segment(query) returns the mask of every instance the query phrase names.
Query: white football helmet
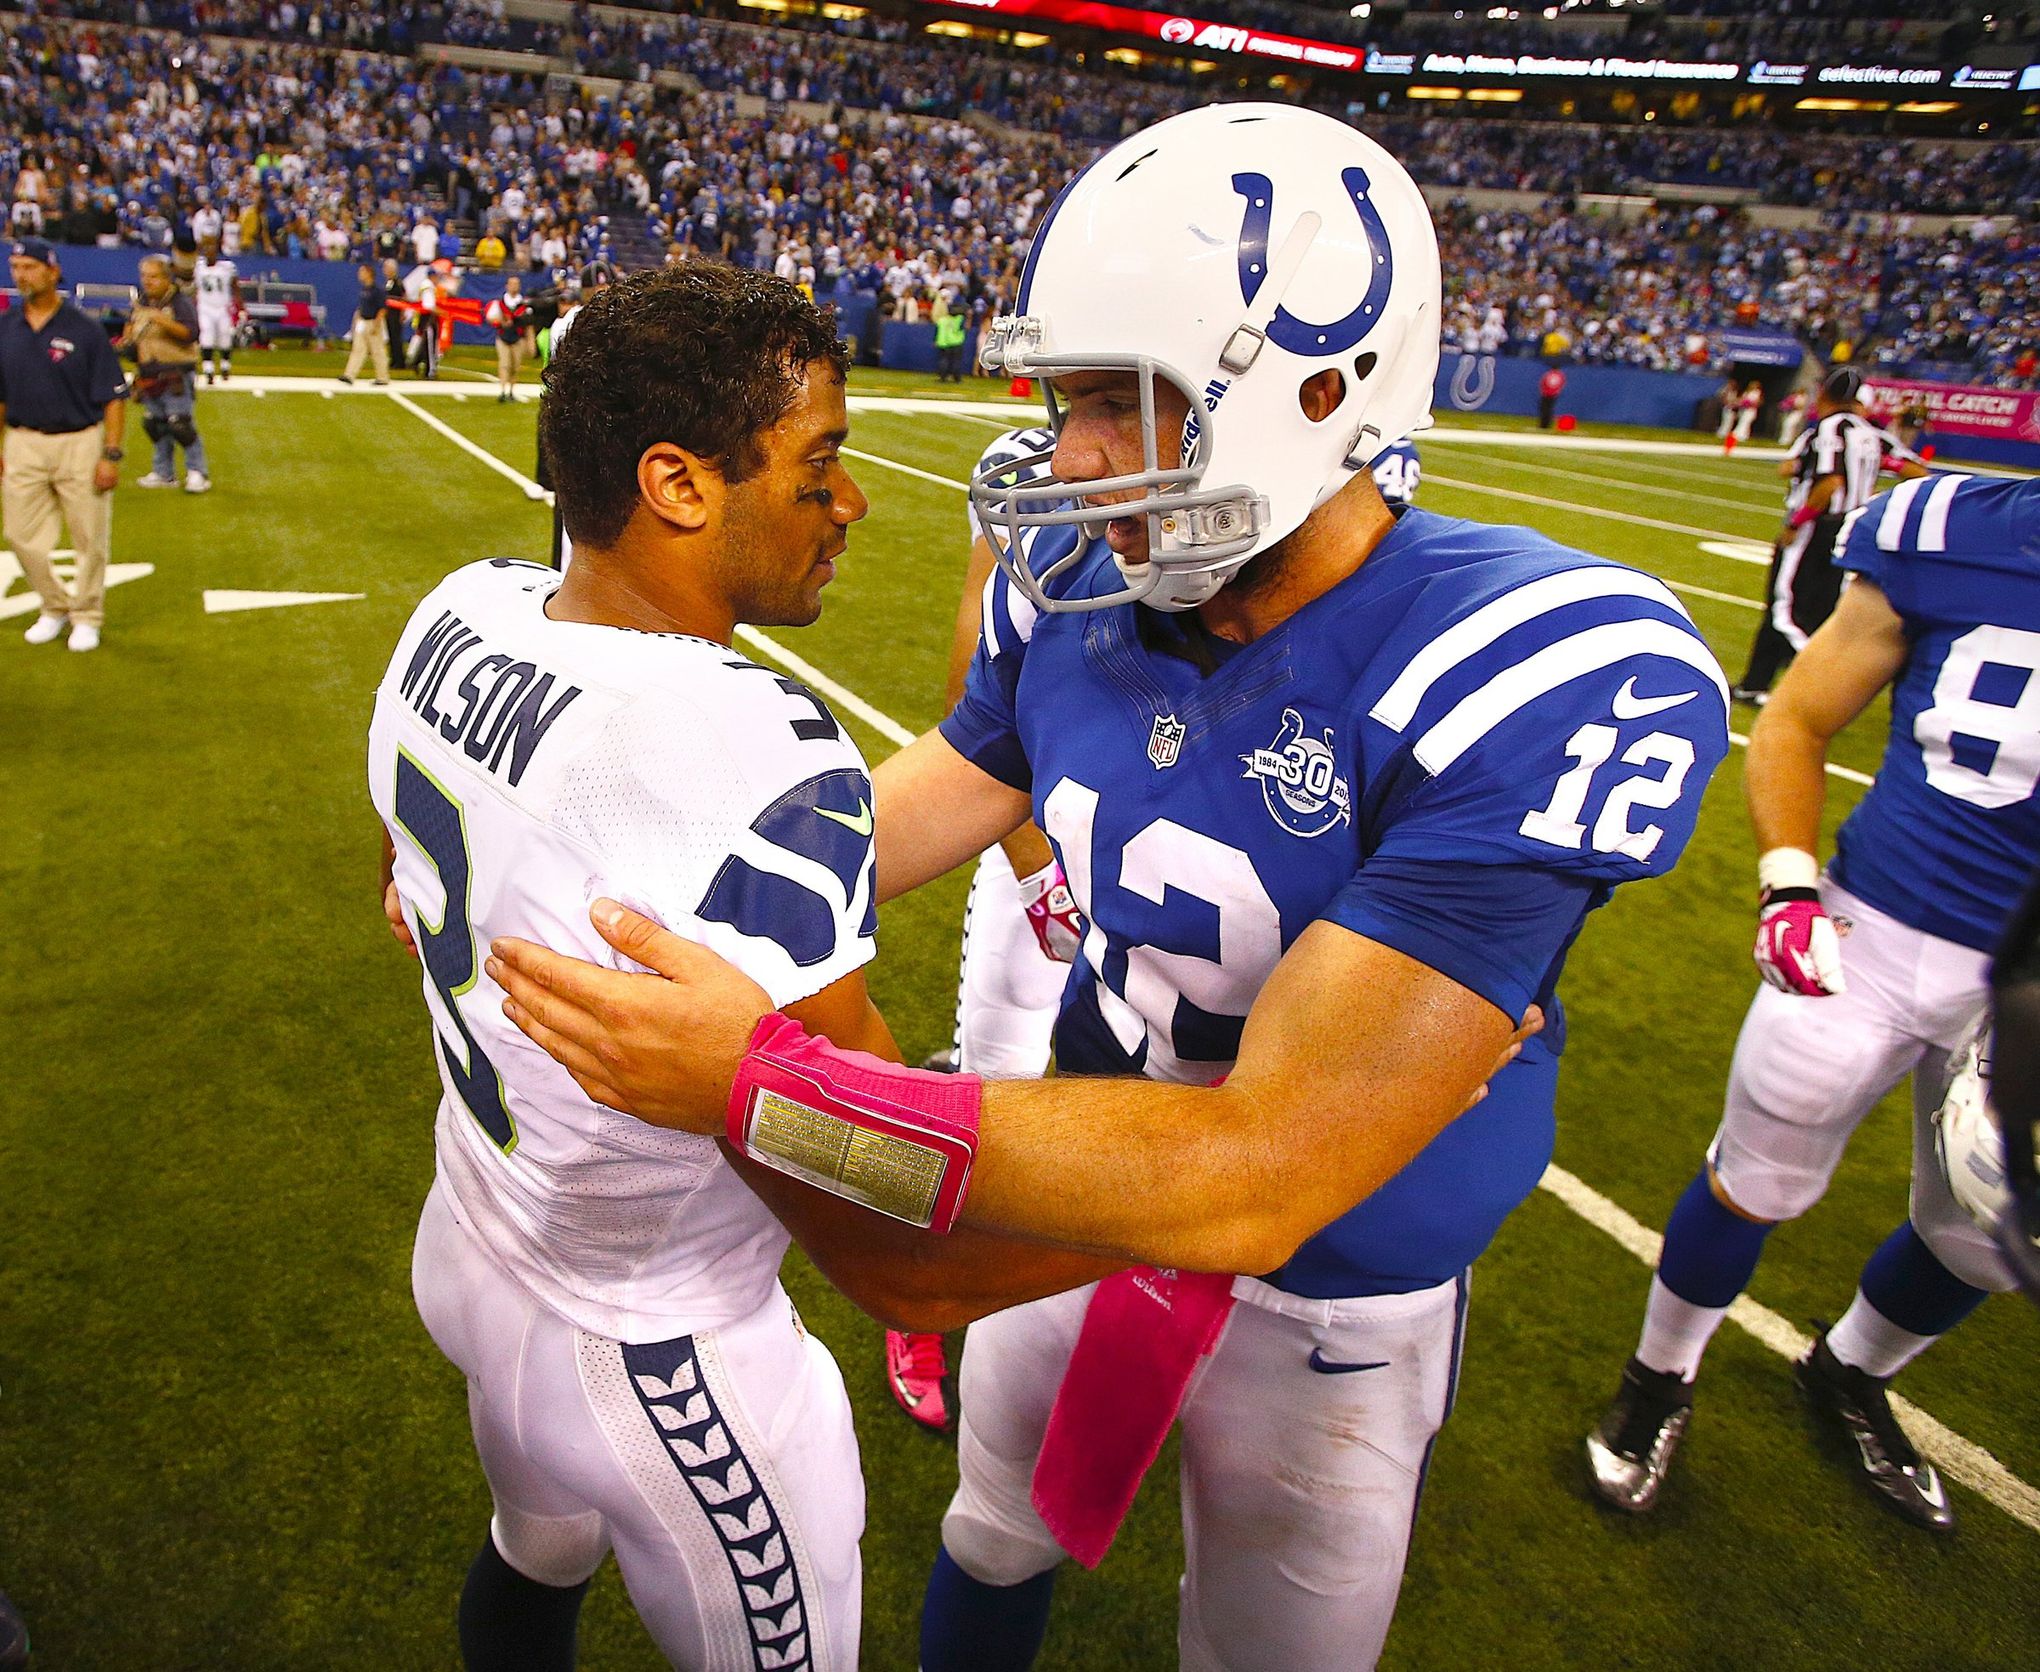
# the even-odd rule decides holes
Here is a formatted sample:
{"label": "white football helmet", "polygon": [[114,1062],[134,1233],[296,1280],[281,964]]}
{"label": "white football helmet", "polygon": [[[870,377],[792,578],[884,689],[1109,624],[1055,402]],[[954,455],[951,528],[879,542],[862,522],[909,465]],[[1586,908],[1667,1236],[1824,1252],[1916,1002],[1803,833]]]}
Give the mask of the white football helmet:
{"label": "white football helmet", "polygon": [[[973,480],[973,506],[1012,582],[1044,612],[1095,609],[1137,600],[1170,611],[1202,604],[1251,558],[1287,536],[1387,446],[1428,426],[1438,357],[1441,284],[1436,236],[1424,198],[1406,170],[1376,142],[1326,114],[1280,104],[1219,104],[1173,116],[1121,142],[1072,179],[1041,223],[1022,273],[1015,314],[992,321],[980,353],[988,369],[1042,380],[1053,424],[1062,423],[1054,380],[1077,371],[1126,371],[1138,375],[1145,446],[1141,471],[1090,482]],[[1060,601],[1043,584],[1078,558],[1082,545],[1037,577],[1015,558],[1025,528],[1101,521],[1108,515],[1146,518],[1148,561],[1119,563],[1127,587],[1107,596]],[[1180,458],[1162,459],[1155,424],[1155,379],[1176,385],[1191,404]],[[1312,423],[1299,404],[1302,384],[1327,368],[1344,374],[1345,396],[1328,418]],[[1078,494],[1140,493],[1105,512],[1071,503]]]}
{"label": "white football helmet", "polygon": [[1984,1230],[1994,1232],[2003,1223],[2013,1202],[2006,1175],[2006,1149],[2003,1134],[1990,1102],[1991,1031],[1986,1020],[1979,1020],[1950,1057],[1950,1079],[1933,1116],[1936,1152],[1941,1171],[1957,1203]]}

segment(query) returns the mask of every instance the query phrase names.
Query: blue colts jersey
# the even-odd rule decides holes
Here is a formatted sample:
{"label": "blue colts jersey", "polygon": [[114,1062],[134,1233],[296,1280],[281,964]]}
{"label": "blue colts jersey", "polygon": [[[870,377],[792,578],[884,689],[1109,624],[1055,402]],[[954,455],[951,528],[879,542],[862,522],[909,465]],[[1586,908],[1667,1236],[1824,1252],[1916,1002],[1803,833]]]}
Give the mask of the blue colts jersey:
{"label": "blue colts jersey", "polygon": [[1831,873],[1850,892],[1922,932],[1981,950],[1993,949],[2040,857],[2040,483],[1949,474],[1908,481],[1858,511],[1841,539],[1837,563],[1877,585],[1903,621],[1911,649],[1892,687],[1892,723],[1886,751],[1874,785],[1840,830]]}
{"label": "blue colts jersey", "polygon": [[[1001,780],[1028,790],[1090,925],[1057,1025],[1060,1069],[1208,1083],[1231,1069],[1247,1012],[1282,953],[1313,922],[1323,918],[1424,961],[1516,1018],[1537,1001],[1551,1024],[1490,1090],[1385,1187],[1310,1241],[1272,1282],[1318,1298],[1410,1290],[1449,1280],[1479,1254],[1549,1161],[1562,1016],[1554,992],[1565,954],[1585,917],[1620,882],[1668,870],[1689,837],[1705,783],[1727,748],[1725,684],[1713,657],[1663,583],[1516,529],[1491,527],[1409,510],[1354,574],[1249,646],[1205,645],[1221,659],[1205,674],[1184,655],[1183,621],[1139,606],[1040,616],[1001,572],[988,593],[984,633],[965,695],[942,729],[953,746]],[[1057,594],[1095,596],[1120,582],[1100,541],[1053,583]],[[1028,557],[1039,573],[1082,535],[1045,529]],[[1366,1087],[1354,1087],[1353,1106],[1325,1118],[1366,1119]]]}

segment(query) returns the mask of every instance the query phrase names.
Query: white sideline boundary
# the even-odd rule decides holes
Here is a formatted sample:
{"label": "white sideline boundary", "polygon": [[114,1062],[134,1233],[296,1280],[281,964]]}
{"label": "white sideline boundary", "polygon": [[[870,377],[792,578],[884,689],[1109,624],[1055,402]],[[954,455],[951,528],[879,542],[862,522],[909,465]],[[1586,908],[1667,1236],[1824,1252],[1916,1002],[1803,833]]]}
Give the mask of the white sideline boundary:
{"label": "white sideline boundary", "polygon": [[[1889,1399],[1904,1428],[1919,1450],[1957,1480],[2032,1530],[2040,1533],[2040,1493],[2006,1468],[1994,1456],[1895,1392]],[[1664,1239],[1606,1197],[1557,1164],[1549,1165],[1538,1186],[1583,1219],[1615,1240],[1645,1265],[1655,1268]],[[1794,1361],[1805,1356],[1814,1341],[1781,1315],[1744,1294],[1729,1307],[1728,1318],[1777,1355]]]}
{"label": "white sideline boundary", "polygon": [[[1902,1397],[1893,1394],[1891,1404],[1918,1449],[1955,1479],[2034,1532],[2040,1532],[2040,1494],[1989,1453]],[[1593,1227],[1605,1233],[1645,1264],[1655,1267],[1662,1239],[1619,1205],[1555,1163],[1548,1166],[1538,1185]],[[740,626],[735,637],[776,661],[891,742],[903,747],[915,741],[915,734],[765,634]],[[1731,1306],[1728,1317],[1770,1350],[1789,1359],[1802,1357],[1812,1341],[1779,1314],[1744,1295]],[[532,496],[542,491],[530,478],[388,390],[398,402]],[[870,453],[854,456],[961,489],[963,484]],[[1868,776],[1829,766],[1830,773],[1867,785]],[[1746,745],[1747,739],[1731,732],[1732,741]]]}

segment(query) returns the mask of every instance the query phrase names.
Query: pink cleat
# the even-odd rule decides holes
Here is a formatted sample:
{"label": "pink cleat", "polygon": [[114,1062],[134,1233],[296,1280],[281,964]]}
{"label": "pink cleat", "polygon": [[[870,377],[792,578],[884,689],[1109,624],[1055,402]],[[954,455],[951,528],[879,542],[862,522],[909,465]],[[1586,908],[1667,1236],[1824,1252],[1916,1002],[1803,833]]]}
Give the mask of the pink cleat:
{"label": "pink cleat", "polygon": [[934,1333],[909,1333],[887,1330],[886,1335],[887,1380],[895,1400],[911,1419],[940,1433],[950,1429],[951,1414],[945,1390],[948,1373],[943,1337]]}

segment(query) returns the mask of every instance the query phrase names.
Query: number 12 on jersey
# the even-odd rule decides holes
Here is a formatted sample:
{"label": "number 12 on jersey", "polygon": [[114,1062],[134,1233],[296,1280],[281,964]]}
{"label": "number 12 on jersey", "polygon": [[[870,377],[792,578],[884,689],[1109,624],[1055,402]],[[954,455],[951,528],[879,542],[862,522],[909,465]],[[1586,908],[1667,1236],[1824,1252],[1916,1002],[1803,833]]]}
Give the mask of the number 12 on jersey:
{"label": "number 12 on jersey", "polygon": [[398,750],[394,807],[397,823],[419,853],[432,865],[444,892],[439,923],[428,925],[420,909],[413,924],[422,963],[465,1050],[465,1062],[447,1037],[435,1029],[435,1038],[451,1082],[471,1115],[497,1147],[508,1155],[517,1145],[516,1125],[506,1105],[499,1074],[463,1022],[456,1000],[475,986],[479,965],[469,906],[471,864],[462,806],[409,754]]}

